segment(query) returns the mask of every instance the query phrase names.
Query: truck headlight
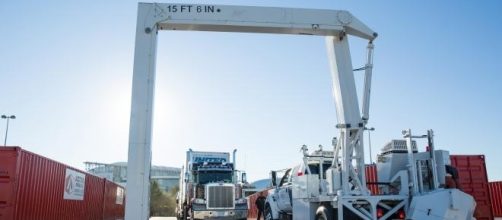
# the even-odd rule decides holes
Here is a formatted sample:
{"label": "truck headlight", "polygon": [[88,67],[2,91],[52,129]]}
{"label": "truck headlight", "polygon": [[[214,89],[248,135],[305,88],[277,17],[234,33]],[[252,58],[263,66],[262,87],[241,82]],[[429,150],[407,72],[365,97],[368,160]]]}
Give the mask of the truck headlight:
{"label": "truck headlight", "polygon": [[238,204],[247,204],[247,199],[243,198],[239,199],[237,199],[236,202]]}

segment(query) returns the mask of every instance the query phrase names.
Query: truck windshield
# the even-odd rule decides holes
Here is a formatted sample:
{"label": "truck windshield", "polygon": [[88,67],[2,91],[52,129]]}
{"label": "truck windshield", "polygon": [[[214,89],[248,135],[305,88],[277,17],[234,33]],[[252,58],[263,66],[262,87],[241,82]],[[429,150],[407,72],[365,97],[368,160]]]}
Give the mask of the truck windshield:
{"label": "truck windshield", "polygon": [[[309,164],[309,168],[313,175],[314,174],[320,174],[319,169],[320,171],[319,166],[319,164]],[[326,170],[331,167],[331,163],[323,163],[323,174],[325,174]],[[323,175],[324,177],[325,180],[325,175]],[[306,169],[305,172],[306,173],[307,173]]]}
{"label": "truck windshield", "polygon": [[232,182],[232,172],[224,171],[200,171],[197,176],[198,182],[200,184],[204,184],[214,182],[223,182],[228,183]]}

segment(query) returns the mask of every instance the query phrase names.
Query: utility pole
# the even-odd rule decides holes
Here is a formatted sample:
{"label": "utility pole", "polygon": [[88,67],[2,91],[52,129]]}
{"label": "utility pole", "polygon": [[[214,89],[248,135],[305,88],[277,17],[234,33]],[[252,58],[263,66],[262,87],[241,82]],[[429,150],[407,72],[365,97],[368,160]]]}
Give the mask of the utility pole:
{"label": "utility pole", "polygon": [[7,141],[7,137],[8,133],[9,123],[10,119],[16,119],[16,116],[14,115],[6,116],[8,115],[1,115],[2,120],[3,119],[6,119],[7,121],[6,126],[5,137],[4,142],[4,146],[6,146]]}

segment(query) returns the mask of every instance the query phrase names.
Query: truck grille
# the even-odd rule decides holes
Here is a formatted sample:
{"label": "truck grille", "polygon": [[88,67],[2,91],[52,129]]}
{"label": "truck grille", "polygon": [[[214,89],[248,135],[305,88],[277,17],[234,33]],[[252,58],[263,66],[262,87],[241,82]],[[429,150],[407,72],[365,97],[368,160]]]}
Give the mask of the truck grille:
{"label": "truck grille", "polygon": [[207,207],[210,208],[234,208],[234,187],[232,186],[225,186],[217,185],[215,186],[208,186],[207,195]]}

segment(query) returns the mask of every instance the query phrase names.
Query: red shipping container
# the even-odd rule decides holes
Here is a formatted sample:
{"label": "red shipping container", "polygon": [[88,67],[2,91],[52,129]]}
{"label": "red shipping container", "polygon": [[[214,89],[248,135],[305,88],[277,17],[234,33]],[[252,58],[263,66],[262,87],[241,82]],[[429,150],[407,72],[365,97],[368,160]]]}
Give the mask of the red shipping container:
{"label": "red shipping container", "polygon": [[485,155],[451,155],[450,157],[452,166],[456,167],[458,171],[459,175],[459,188],[463,191],[473,196],[476,202],[476,208],[474,216],[477,220],[492,220],[494,219],[492,211],[488,180],[486,169],[485,160]]}
{"label": "red shipping container", "polygon": [[103,215],[103,220],[110,220],[123,219],[125,212],[125,191],[123,187],[110,181],[107,180],[103,183],[105,184],[104,189]]}
{"label": "red shipping container", "polygon": [[267,197],[269,188],[255,193],[247,197],[248,203],[248,219],[251,218],[252,218],[256,219],[258,214],[258,210],[255,204],[257,198],[259,197],[260,193],[263,193],[263,197]]}
{"label": "red shipping container", "polygon": [[494,217],[502,217],[502,181],[498,181],[496,182],[490,182],[489,184],[492,208]]}
{"label": "red shipping container", "polygon": [[379,195],[379,187],[376,183],[378,182],[377,169],[377,168],[376,164],[367,164],[365,168],[365,173],[367,185],[367,187],[371,192],[372,195]]}
{"label": "red shipping container", "polygon": [[61,220],[69,219],[76,220],[90,220],[103,219],[105,215],[104,210],[105,192],[106,180],[36,154],[23,150],[18,147],[2,147],[0,150],[0,219],[5,220],[52,220],[56,219]]}

